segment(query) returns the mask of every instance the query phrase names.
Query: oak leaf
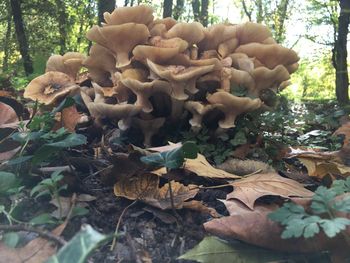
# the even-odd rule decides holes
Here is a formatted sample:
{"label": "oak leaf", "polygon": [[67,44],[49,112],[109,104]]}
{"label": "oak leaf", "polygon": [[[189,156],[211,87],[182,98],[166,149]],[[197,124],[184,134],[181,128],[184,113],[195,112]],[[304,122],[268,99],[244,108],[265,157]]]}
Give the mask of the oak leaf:
{"label": "oak leaf", "polygon": [[264,196],[271,195],[276,196],[280,196],[285,198],[294,197],[311,197],[314,193],[306,189],[299,183],[293,180],[279,176],[277,173],[267,173],[265,174],[258,174],[249,176],[249,177],[234,181],[230,184],[234,187],[234,191],[228,194],[226,198],[228,200],[233,199],[237,199],[244,203],[246,206],[252,210],[254,210],[254,204],[257,199]]}

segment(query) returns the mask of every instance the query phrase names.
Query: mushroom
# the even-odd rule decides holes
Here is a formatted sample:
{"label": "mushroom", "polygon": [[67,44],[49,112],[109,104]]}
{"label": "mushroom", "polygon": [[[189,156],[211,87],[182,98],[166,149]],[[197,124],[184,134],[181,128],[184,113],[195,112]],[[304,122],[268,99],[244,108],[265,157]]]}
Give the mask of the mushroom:
{"label": "mushroom", "polygon": [[132,126],[136,128],[138,128],[143,132],[144,138],[144,146],[148,147],[152,145],[151,140],[152,142],[152,138],[159,130],[164,124],[165,123],[165,119],[164,117],[156,118],[151,117],[153,116],[147,115],[143,115],[142,118],[134,118],[132,122]]}
{"label": "mushroom", "polygon": [[146,42],[149,36],[149,32],[147,27],[143,24],[129,23],[118,25],[113,25],[101,28],[97,26],[93,26],[87,33],[87,38],[105,47],[111,51],[113,55],[116,59],[116,68],[124,68],[130,64],[129,53],[133,50],[136,45],[142,44]]}
{"label": "mushroom", "polygon": [[91,79],[97,83],[102,86],[111,86],[111,78],[117,70],[115,67],[116,61],[112,54],[109,50],[102,46],[98,44],[93,44],[90,49],[88,57],[83,61],[83,65],[89,70],[89,75]]}
{"label": "mushroom", "polygon": [[115,9],[112,13],[105,12],[103,15],[106,22],[106,26],[115,25],[119,25],[127,23],[136,23],[140,24],[149,25],[153,20],[153,10],[151,7],[144,5],[137,5],[139,6],[129,7],[124,7]]}
{"label": "mushroom", "polygon": [[198,48],[199,46],[200,51],[213,50],[217,50],[220,44],[226,41],[231,39],[236,38],[237,30],[236,26],[224,24],[217,24],[208,28],[205,32],[205,36],[202,40],[202,41],[198,43]]}
{"label": "mushroom", "polygon": [[169,31],[164,34],[165,37],[169,39],[169,38],[173,38],[178,37],[188,42],[189,45],[191,46],[200,42],[204,37],[204,29],[203,25],[198,22],[194,22],[190,23],[178,23],[173,26]]}
{"label": "mushroom", "polygon": [[202,102],[194,101],[186,101],[184,105],[185,109],[186,109],[192,114],[192,118],[189,121],[193,130],[197,131],[202,128],[202,120],[204,115],[215,108],[217,106],[214,104],[203,104]]}
{"label": "mushroom", "polygon": [[28,98],[34,100],[38,100],[37,101],[46,105],[50,105],[69,94],[70,93],[80,88],[77,86],[72,78],[66,74],[61,72],[54,71],[50,71],[34,79],[29,83],[24,92],[24,98]]}
{"label": "mushroom", "polygon": [[170,17],[168,17],[161,19],[157,19],[152,22],[149,26],[149,29],[151,36],[161,36],[163,37],[165,33],[177,23],[177,21]]}
{"label": "mushroom", "polygon": [[153,107],[149,99],[154,93],[158,92],[165,93],[170,95],[172,91],[170,84],[166,81],[158,80],[154,80],[151,82],[143,82],[133,79],[122,79],[121,82],[127,87],[136,95],[137,99],[134,105],[141,106],[143,111],[147,113],[151,112],[153,111]]}
{"label": "mushroom", "polygon": [[50,56],[46,64],[46,72],[53,71],[58,71],[64,73],[68,75],[73,79],[75,80],[77,77],[77,75],[80,70],[82,66],[82,63],[85,58],[85,56],[84,55],[77,52],[68,52],[62,56],[60,55],[54,55]]}
{"label": "mushroom", "polygon": [[284,47],[278,44],[270,44],[252,43],[239,46],[234,52],[246,53],[249,57],[254,57],[260,61],[264,65],[270,69],[274,68],[278,65],[290,65],[296,63],[299,59],[299,58],[295,51]]}
{"label": "mushroom", "polygon": [[232,66],[237,69],[245,71],[251,73],[254,69],[254,63],[252,59],[248,57],[245,53],[234,53],[229,55],[229,56],[232,60]]}
{"label": "mushroom", "polygon": [[86,94],[83,92],[81,92],[81,96],[83,100],[84,104],[85,104],[89,111],[91,116],[95,118],[98,123],[102,119],[118,120],[125,119],[129,118],[136,115],[141,111],[141,107],[131,104],[117,104],[115,105],[107,104],[98,100],[99,102],[92,101],[90,97]]}
{"label": "mushroom", "polygon": [[247,112],[255,110],[259,108],[262,104],[261,100],[257,98],[253,99],[246,97],[238,97],[224,91],[219,91],[215,93],[207,96],[207,99],[209,103],[214,105],[221,111],[225,114],[225,118],[219,122],[219,127],[225,129],[235,127],[234,123],[238,115]]}
{"label": "mushroom", "polygon": [[150,60],[156,63],[160,63],[161,64],[166,63],[171,59],[175,57],[180,51],[179,52],[179,47],[165,48],[143,45],[139,45],[135,47],[133,51],[134,59],[138,60],[146,64],[146,60]]}
{"label": "mushroom", "polygon": [[152,71],[161,78],[165,79],[170,83],[172,90],[171,96],[178,100],[184,100],[188,98],[188,94],[185,94],[185,90],[186,90],[193,94],[199,90],[195,87],[196,81],[200,76],[207,73],[212,71],[215,67],[215,65],[197,66],[190,67],[178,66],[164,66],[156,64],[149,60],[147,60],[147,64]]}
{"label": "mushroom", "polygon": [[239,41],[239,44],[242,45],[253,42],[262,43],[266,40],[269,44],[272,36],[272,35],[269,29],[265,26],[261,24],[250,22],[246,22],[246,23],[238,25],[236,25],[237,33],[237,37]]}

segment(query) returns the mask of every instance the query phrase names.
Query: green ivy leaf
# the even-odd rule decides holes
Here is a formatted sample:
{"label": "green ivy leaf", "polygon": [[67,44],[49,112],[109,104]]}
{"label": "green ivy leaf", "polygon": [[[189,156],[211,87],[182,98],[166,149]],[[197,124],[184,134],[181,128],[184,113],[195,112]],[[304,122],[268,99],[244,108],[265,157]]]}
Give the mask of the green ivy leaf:
{"label": "green ivy leaf", "polygon": [[331,220],[329,219],[324,219],[320,221],[321,226],[323,229],[326,235],[331,238],[335,237],[340,231],[345,230],[346,226],[350,225],[350,220],[346,218],[336,218]]}
{"label": "green ivy leaf", "polygon": [[15,248],[17,245],[20,239],[19,235],[17,233],[13,232],[8,232],[3,235],[2,240],[6,245],[7,246],[13,248]]}
{"label": "green ivy leaf", "polygon": [[11,189],[17,186],[18,185],[18,181],[15,174],[7,172],[0,171],[0,194],[5,194]]}
{"label": "green ivy leaf", "polygon": [[43,213],[33,218],[29,221],[29,223],[35,225],[52,224],[57,224],[57,219],[52,216],[52,215],[47,213]]}

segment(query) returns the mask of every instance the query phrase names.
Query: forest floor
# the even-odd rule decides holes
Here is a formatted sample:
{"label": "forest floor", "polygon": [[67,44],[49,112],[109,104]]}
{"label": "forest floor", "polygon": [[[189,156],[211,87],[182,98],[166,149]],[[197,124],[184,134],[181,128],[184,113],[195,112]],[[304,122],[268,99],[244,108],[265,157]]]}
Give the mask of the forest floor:
{"label": "forest floor", "polygon": [[[1,195],[2,210],[0,220],[2,225],[31,222],[40,229],[52,229],[66,219],[62,236],[66,240],[71,239],[80,229],[82,225],[88,224],[101,233],[108,234],[116,232],[117,236],[114,246],[109,242],[94,251],[87,262],[191,262],[177,259],[200,242],[208,234],[202,224],[213,219],[213,211],[221,216],[228,216],[229,212],[222,202],[233,189],[232,185],[218,188],[210,188],[222,184],[220,180],[204,178],[190,172],[180,179],[176,173],[169,175],[171,180],[178,180],[185,185],[194,184],[202,187],[193,199],[201,202],[206,207],[177,209],[175,213],[172,209],[161,210],[140,200],[132,200],[116,195],[114,185],[119,178],[131,176],[145,169],[134,158],[134,154],[141,154],[143,150],[115,140],[118,129],[110,129],[106,132],[91,126],[78,129],[78,133],[86,136],[89,143],[60,152],[58,156],[51,152],[40,153],[39,164],[34,167],[23,159],[37,153],[38,145],[34,143],[22,147],[21,155],[11,165],[1,163],[0,172],[9,172],[21,176],[17,192],[11,191]],[[346,113],[333,102],[309,102],[302,104],[294,104],[274,117],[278,124],[265,124],[266,131],[257,131],[260,137],[253,142],[245,140],[241,143],[236,143],[244,153],[240,152],[239,156],[246,160],[255,160],[257,167],[245,167],[251,165],[245,161],[235,171],[242,174],[254,173],[254,170],[275,170],[279,175],[298,181],[313,190],[322,183],[329,184],[327,177],[310,179],[307,168],[296,158],[285,158],[290,146],[297,148],[303,146],[313,150],[318,149],[328,152],[340,150],[342,146],[342,138],[332,137],[333,132],[340,127]],[[207,146],[217,142],[196,140],[197,144],[209,161],[214,166],[227,158],[237,157],[232,149],[229,153],[216,148],[208,152],[203,151]],[[37,188],[50,175],[48,167],[62,169],[63,179],[56,184],[52,181],[47,188]],[[39,237],[22,230],[14,247],[25,247],[29,241]],[[12,128],[10,132],[1,126],[2,144],[17,130]],[[25,110],[22,104],[0,100],[15,109]],[[259,202],[270,203],[275,197],[263,196]],[[168,179],[160,178],[159,187],[166,185]],[[36,120],[32,117],[31,122],[49,122],[46,118]],[[45,159],[44,154],[54,155],[53,159]],[[0,144],[1,155],[10,152],[2,150],[1,146],[8,147]],[[349,160],[345,158],[344,164],[349,166]],[[62,192],[56,189],[64,185]],[[51,134],[43,138],[58,136]],[[32,137],[36,133],[32,127]],[[103,140],[95,140],[102,135]],[[57,217],[57,207],[60,211]]]}

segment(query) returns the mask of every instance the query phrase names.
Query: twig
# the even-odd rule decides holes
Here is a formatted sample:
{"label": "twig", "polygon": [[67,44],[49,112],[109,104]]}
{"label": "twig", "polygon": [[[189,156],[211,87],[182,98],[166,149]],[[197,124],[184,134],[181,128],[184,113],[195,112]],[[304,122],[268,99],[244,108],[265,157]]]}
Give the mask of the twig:
{"label": "twig", "polygon": [[48,231],[44,230],[37,229],[27,225],[23,225],[19,224],[20,225],[0,225],[0,230],[7,231],[20,231],[33,232],[38,234],[38,235],[55,242],[61,246],[63,246],[67,243],[63,238],[56,236]]}
{"label": "twig", "polygon": [[113,251],[116,245],[117,236],[122,219],[127,210],[133,205],[137,203],[138,200],[134,200],[132,203],[125,207],[120,216],[117,223],[114,235],[115,235],[113,239],[112,244],[110,250],[111,251]]}

